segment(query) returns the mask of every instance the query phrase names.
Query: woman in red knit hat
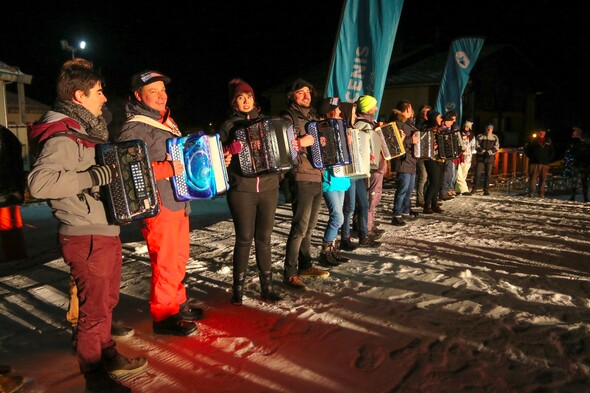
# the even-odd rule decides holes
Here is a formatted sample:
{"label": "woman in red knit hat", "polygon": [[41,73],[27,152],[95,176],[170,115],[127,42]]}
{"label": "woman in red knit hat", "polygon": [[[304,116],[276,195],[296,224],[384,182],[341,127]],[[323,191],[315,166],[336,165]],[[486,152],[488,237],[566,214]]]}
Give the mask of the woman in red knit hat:
{"label": "woman in red knit hat", "polygon": [[251,86],[241,79],[232,79],[229,83],[229,101],[232,112],[229,118],[221,124],[219,135],[225,146],[233,146],[230,150],[234,153],[228,168],[230,186],[227,196],[227,200],[233,220],[235,231],[235,241],[233,255],[233,278],[231,304],[242,305],[244,285],[251,247],[253,239],[255,243],[256,262],[259,272],[262,300],[273,302],[282,300],[281,296],[273,291],[272,277],[271,238],[279,194],[279,174],[264,174],[253,177],[244,176],[241,169],[235,143],[235,130],[245,127],[252,121],[262,116],[255,104],[254,92]]}

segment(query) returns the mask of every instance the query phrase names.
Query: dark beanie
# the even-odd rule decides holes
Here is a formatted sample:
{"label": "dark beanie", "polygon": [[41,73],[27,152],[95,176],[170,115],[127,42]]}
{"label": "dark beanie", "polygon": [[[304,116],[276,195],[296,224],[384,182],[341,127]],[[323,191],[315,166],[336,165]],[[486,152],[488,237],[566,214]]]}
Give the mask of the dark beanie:
{"label": "dark beanie", "polygon": [[292,93],[304,87],[308,87],[311,90],[315,89],[314,88],[312,84],[300,78],[292,82],[292,83],[288,88],[288,93]]}
{"label": "dark beanie", "polygon": [[254,91],[252,87],[246,82],[241,79],[237,78],[231,80],[228,84],[230,106],[239,95],[245,92],[251,92],[254,96]]}
{"label": "dark beanie", "polygon": [[436,118],[441,114],[435,110],[431,109],[427,114],[427,121],[430,126],[432,126],[437,125]]}

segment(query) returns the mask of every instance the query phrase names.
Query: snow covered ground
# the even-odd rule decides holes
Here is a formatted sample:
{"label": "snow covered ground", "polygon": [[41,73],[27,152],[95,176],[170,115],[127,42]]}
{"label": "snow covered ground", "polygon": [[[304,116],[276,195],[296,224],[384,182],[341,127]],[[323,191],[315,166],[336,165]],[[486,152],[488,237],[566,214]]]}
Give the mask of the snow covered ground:
{"label": "snow covered ground", "polygon": [[[224,198],[192,202],[191,232],[192,250],[185,281],[190,294],[207,312],[196,336],[185,338],[152,335],[148,304],[150,269],[146,246],[135,224],[123,227],[124,255],[121,296],[114,318],[137,330],[135,336],[117,341],[120,351],[128,355],[146,355],[150,366],[145,372],[121,378],[135,392],[242,392],[590,392],[590,204],[570,201],[555,194],[544,200],[495,191],[491,196],[458,197],[443,204],[444,214],[421,216],[403,228],[391,226],[392,189],[385,189],[380,218],[384,244],[378,249],[362,249],[346,254],[352,261],[332,269],[329,279],[307,280],[307,291],[289,289],[280,284],[285,242],[290,226],[290,205],[279,205],[273,239],[275,281],[285,300],[276,304],[261,303],[256,268],[252,259],[244,307],[230,305],[233,228]],[[28,259],[0,264],[0,364],[11,364],[26,379],[22,392],[83,392],[84,382],[70,348],[70,330],[65,318],[68,301],[68,270],[59,256],[55,240],[56,224],[44,203],[21,207]],[[324,211],[314,240],[318,250],[326,220]]]}

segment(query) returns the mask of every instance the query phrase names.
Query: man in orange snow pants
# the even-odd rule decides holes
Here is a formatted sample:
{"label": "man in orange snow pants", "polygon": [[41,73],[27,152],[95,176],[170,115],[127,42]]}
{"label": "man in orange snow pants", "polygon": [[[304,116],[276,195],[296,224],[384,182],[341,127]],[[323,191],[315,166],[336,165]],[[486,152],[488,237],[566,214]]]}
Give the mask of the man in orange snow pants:
{"label": "man in orange snow pants", "polygon": [[[180,312],[180,305],[187,301],[186,290],[182,282],[185,276],[186,266],[189,256],[189,219],[184,210],[172,211],[161,205],[159,215],[152,218],[145,218],[142,233],[148,245],[152,270],[152,274],[150,298],[150,311],[154,321],[164,320]],[[170,263],[175,260],[178,263]]]}
{"label": "man in orange snow pants", "polygon": [[181,136],[180,130],[170,115],[170,110],[167,106],[166,84],[170,83],[170,78],[156,71],[143,71],[133,76],[131,81],[132,93],[126,106],[126,121],[117,140],[124,141],[139,139],[145,141],[153,168],[159,196],[159,212],[157,216],[144,219],[142,233],[149,251],[152,269],[150,300],[150,311],[152,316],[154,333],[188,336],[196,332],[197,327],[194,321],[203,318],[203,310],[193,306],[187,299],[183,281],[189,256],[190,243],[189,217],[191,204],[187,201],[176,201],[170,180],[173,175],[183,174],[184,168],[181,161],[172,161],[166,149],[167,139]]}

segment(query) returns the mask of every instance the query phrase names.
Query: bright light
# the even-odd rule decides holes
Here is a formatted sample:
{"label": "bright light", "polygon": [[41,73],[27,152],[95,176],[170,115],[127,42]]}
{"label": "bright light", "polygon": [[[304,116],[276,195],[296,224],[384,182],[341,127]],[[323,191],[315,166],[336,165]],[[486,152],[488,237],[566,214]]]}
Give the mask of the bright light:
{"label": "bright light", "polygon": [[[78,49],[70,45],[67,40],[62,40],[60,41],[61,47],[62,49],[70,52],[73,59],[75,57],[75,53]],[[86,42],[84,41],[80,41],[78,45],[79,49],[80,49],[84,50],[86,46]]]}

